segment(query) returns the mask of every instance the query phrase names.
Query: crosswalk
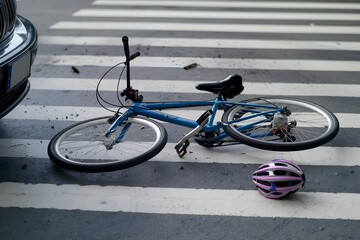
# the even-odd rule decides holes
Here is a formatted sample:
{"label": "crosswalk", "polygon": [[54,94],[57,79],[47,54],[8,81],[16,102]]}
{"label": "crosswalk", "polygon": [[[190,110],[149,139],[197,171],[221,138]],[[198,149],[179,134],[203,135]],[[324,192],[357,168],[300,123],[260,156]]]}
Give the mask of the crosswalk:
{"label": "crosswalk", "polygon": [[[306,83],[282,83],[260,82],[245,82],[244,84],[245,88],[242,94],[253,95],[259,94],[257,95],[296,96],[327,96],[350,97],[360,97],[360,86],[356,84],[350,84],[342,85],[340,90],[338,84],[315,83],[310,85]],[[43,90],[71,90],[76,86],[77,90],[89,91],[95,89],[99,80],[87,78],[86,79],[66,78],[38,78],[34,77],[32,80],[32,89]],[[136,79],[132,81],[134,86],[142,87],[142,92],[163,92],[174,93],[178,92],[185,93],[200,93],[194,86],[196,85],[190,80],[153,80],[150,82],[145,79]],[[108,79],[102,83],[100,89],[104,91],[111,91],[115,92],[116,86],[116,79]],[[207,79],[199,80],[199,82],[205,82]],[[125,89],[125,84],[123,83],[120,85]],[[158,87],[160,84],[161,88]]]}
{"label": "crosswalk", "polygon": [[354,14],[320,13],[299,12],[295,13],[277,12],[268,12],[270,13],[262,12],[226,11],[190,11],[182,12],[174,10],[139,10],[135,9],[130,12],[130,11],[118,9],[117,10],[111,9],[82,9],[73,14],[74,16],[85,17],[145,17],[168,18],[196,18],[205,19],[209,18],[214,19],[250,19],[273,20],[318,20],[355,21],[359,19],[360,15],[354,13]]}
{"label": "crosswalk", "polygon": [[[203,68],[211,68],[246,69],[277,70],[284,70],[317,71],[335,71],[337,72],[342,71],[357,72],[360,66],[360,61],[353,61],[317,60],[289,59],[239,59],[233,58],[224,59],[203,58],[167,57],[143,57],[138,60],[133,62],[132,66],[137,67],[150,67],[173,68],[177,68],[188,65],[193,62],[195,62]],[[85,59],[82,55],[62,56],[47,56],[39,55],[38,57],[40,61],[46,64],[59,65],[64,65],[83,66],[84,64],[90,66],[95,64],[98,66],[110,67],[119,62],[119,56],[89,56]]]}
{"label": "crosswalk", "polygon": [[[170,226],[182,217],[193,218],[194,226],[199,226],[206,218],[229,222],[232,227],[225,236],[231,239],[239,239],[235,225],[239,224],[248,229],[242,239],[264,239],[265,232],[253,228],[252,220],[270,226],[267,231],[280,228],[288,232],[287,239],[300,239],[296,236],[312,227],[318,230],[325,224],[356,226],[360,217],[360,189],[359,185],[360,157],[359,131],[360,127],[360,61],[359,57],[360,45],[360,2],[232,1],[198,0],[191,1],[161,0],[97,0],[81,9],[74,9],[73,15],[50,25],[48,31],[40,35],[38,52],[31,79],[31,91],[26,99],[0,122],[0,167],[13,169],[18,164],[28,170],[11,174],[0,174],[0,209],[35,209],[39,211],[67,211],[103,213],[134,214],[133,218],[161,219],[158,225]],[[110,114],[96,104],[94,90],[103,72],[123,59],[121,36],[129,35],[131,51],[139,50],[143,55],[132,62],[133,85],[151,100],[211,99],[211,94],[196,90],[194,86],[199,82],[220,80],[229,74],[237,72],[243,76],[245,89],[238,99],[255,96],[292,96],[317,102],[334,112],[339,119],[341,128],[337,137],[329,143],[316,149],[296,152],[272,152],[239,145],[210,149],[205,149],[193,143],[189,148],[190,153],[180,160],[173,148],[186,129],[165,124],[169,134],[169,143],[160,154],[142,165],[116,173],[90,175],[55,171],[47,156],[47,144],[54,134],[74,122]],[[251,174],[258,166],[276,158],[291,159],[304,168],[307,179],[306,188],[289,199],[281,201],[267,200],[257,193],[251,181]],[[307,238],[315,237],[322,239],[355,237],[356,228],[340,235],[331,229],[312,232]],[[106,96],[115,99],[117,79],[111,75],[100,87]],[[183,238],[179,235],[171,237],[161,232],[157,239],[211,239],[211,228],[205,233],[197,233],[197,237]],[[168,113],[197,118],[203,111],[198,109],[185,110],[172,110]],[[290,220],[303,227],[292,230],[292,223],[279,224],[276,219]],[[56,175],[48,178],[28,175],[30,171],[38,172]],[[187,71],[182,67],[197,62],[197,67]],[[81,70],[78,74],[70,71],[73,66]]]}
{"label": "crosswalk", "polygon": [[357,3],[337,3],[327,2],[323,3],[319,2],[297,2],[265,1],[221,1],[221,2],[212,0],[208,1],[169,1],[165,0],[155,1],[148,0],[142,1],[128,1],[106,0],[98,0],[93,2],[94,5],[117,6],[156,6],[167,7],[171,6],[176,7],[195,7],[218,8],[267,8],[290,9],[359,9],[360,5]]}
{"label": "crosswalk", "polygon": [[[20,105],[17,109],[7,116],[7,118],[11,118],[27,120],[27,119],[40,120],[44,121],[49,120],[78,121],[96,117],[101,117],[110,113],[104,109],[100,107],[76,106],[54,106],[32,105]],[[360,114],[344,113],[335,113],[341,124],[342,128],[360,128]],[[170,109],[162,111],[164,112],[182,117],[187,117],[196,120],[205,110],[176,110]],[[216,118],[220,122],[223,111],[219,111]]]}
{"label": "crosswalk", "polygon": [[89,21],[62,21],[51,26],[51,29],[67,29],[71,30],[75,29],[106,30],[140,30],[147,31],[151,30],[153,31],[157,30],[164,31],[180,31],[199,32],[236,33],[254,32],[255,33],[284,33],[289,34],[293,33],[306,34],[360,34],[360,27],[354,26],[334,26],[300,25],[291,25],[269,24],[265,25],[261,24],[225,24],[219,23],[215,24],[205,23],[172,23],[167,22],[163,23],[153,22],[126,22],[126,24],[119,24],[119,22],[103,21],[105,22]]}
{"label": "crosswalk", "polygon": [[[51,208],[55,209],[72,210],[78,209],[88,211],[132,212],[166,214],[214,215],[259,217],[310,218],[345,219],[360,220],[359,211],[354,211],[353,206],[360,204],[360,194],[342,193],[300,193],[302,200],[294,199],[290,208],[283,208],[283,203],[278,201],[269,201],[258,197],[257,191],[207,189],[155,188],[150,187],[96,186],[63,185],[57,186],[45,184],[0,183],[0,189],[4,196],[1,202],[2,207],[14,207]],[[304,204],[304,200],[316,201],[320,204]],[[337,213],[328,210],[329,206],[338,209]]]}
{"label": "crosswalk", "polygon": [[[166,147],[154,158],[148,161],[159,162],[178,162],[207,163],[230,164],[264,164],[268,162],[268,158],[285,158],[300,162],[305,165],[321,166],[325,165],[340,166],[347,166],[349,167],[358,165],[358,161],[356,157],[360,154],[360,148],[352,147],[329,147],[323,146],[313,150],[307,150],[296,152],[270,152],[263,150],[256,149],[246,146],[242,146],[241,148],[227,147],[216,149],[206,149],[196,146],[191,145],[191,154],[185,155],[183,159],[174,158],[174,149],[175,143],[168,143]],[[30,139],[0,139],[1,149],[0,157],[12,157],[14,158],[29,157],[37,159],[47,158],[47,152],[46,150],[49,140]],[[239,154],[242,155],[239,159]]]}
{"label": "crosswalk", "polygon": [[[201,48],[217,48],[224,49],[228,48],[233,49],[233,48],[240,49],[270,49],[277,50],[281,49],[292,50],[320,50],[359,51],[360,47],[360,42],[342,41],[310,41],[288,40],[270,40],[248,39],[224,39],[218,38],[214,39],[206,38],[206,42],[200,38],[177,38],[145,37],[139,38],[135,37],[131,39],[130,45],[133,46],[142,45],[156,47],[178,47]],[[120,37],[81,36],[77,37],[67,36],[42,36],[40,40],[40,44],[55,45],[75,45],[98,46],[122,46],[122,42]]]}

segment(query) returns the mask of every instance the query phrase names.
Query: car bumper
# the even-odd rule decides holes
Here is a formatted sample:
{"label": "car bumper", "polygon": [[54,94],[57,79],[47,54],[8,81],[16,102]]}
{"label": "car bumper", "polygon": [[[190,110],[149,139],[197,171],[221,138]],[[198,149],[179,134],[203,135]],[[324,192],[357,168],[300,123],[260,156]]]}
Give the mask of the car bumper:
{"label": "car bumper", "polygon": [[20,16],[17,17],[14,34],[2,43],[0,47],[0,118],[6,115],[22,101],[30,89],[30,84],[28,79],[30,75],[32,65],[36,57],[38,40],[36,29],[30,21]]}

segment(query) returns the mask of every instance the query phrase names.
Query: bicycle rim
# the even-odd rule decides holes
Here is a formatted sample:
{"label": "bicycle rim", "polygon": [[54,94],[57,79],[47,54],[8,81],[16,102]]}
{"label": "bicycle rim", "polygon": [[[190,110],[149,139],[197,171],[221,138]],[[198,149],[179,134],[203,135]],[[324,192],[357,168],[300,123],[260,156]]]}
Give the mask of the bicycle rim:
{"label": "bicycle rim", "polygon": [[[165,146],[167,138],[166,131],[163,126],[154,121],[138,117],[129,118],[125,123],[117,127],[116,131],[112,133],[110,137],[105,137],[105,133],[110,126],[107,120],[109,117],[102,117],[81,122],[67,128],[55,136],[49,145],[48,152],[51,159],[54,163],[62,167],[70,170],[88,172],[99,172],[119,170],[137,165],[149,159],[157,154]],[[118,136],[126,124],[128,128],[123,138],[119,143],[115,143],[115,140]]]}
{"label": "bicycle rim", "polygon": [[[273,126],[274,118],[274,114],[270,115],[262,115],[245,121],[227,125],[224,128],[227,133],[236,140],[243,143],[251,146],[268,150],[283,151],[290,151],[303,150],[316,147],[326,143],[335,137],[338,132],[339,126],[338,120],[331,112],[320,106],[310,102],[295,99],[270,98],[266,99],[253,99],[245,101],[246,103],[257,104],[267,106],[287,107],[292,113],[288,116],[286,126],[275,128]],[[255,112],[262,111],[266,111],[269,109],[258,107],[234,106],[225,113],[222,120],[226,122],[250,116]],[[257,122],[259,123],[248,129],[240,131],[242,125]]]}

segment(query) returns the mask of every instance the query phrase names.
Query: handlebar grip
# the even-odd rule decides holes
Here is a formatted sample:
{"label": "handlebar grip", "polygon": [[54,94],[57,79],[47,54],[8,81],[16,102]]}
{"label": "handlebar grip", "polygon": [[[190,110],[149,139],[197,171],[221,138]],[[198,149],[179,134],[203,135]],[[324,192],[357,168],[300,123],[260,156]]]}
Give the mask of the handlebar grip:
{"label": "handlebar grip", "polygon": [[122,43],[123,41],[125,55],[127,60],[129,59],[129,49],[128,38],[127,36],[123,36],[122,39]]}
{"label": "handlebar grip", "polygon": [[139,56],[140,56],[140,52],[136,51],[138,52],[133,53],[135,54],[130,55],[129,60],[130,61],[134,59]]}

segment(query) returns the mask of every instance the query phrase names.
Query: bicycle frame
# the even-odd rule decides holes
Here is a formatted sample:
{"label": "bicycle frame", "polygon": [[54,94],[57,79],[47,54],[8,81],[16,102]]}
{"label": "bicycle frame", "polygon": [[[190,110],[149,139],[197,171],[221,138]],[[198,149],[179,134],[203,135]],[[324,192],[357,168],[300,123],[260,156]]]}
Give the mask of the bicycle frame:
{"label": "bicycle frame", "polygon": [[[217,97],[215,100],[205,101],[162,102],[154,103],[147,103],[135,102],[127,111],[117,118],[113,124],[109,128],[105,135],[107,135],[111,133],[129,117],[138,115],[165,122],[186,127],[193,129],[197,127],[200,124],[195,120],[173,115],[166,113],[162,113],[161,110],[169,109],[184,108],[207,106],[211,106],[212,113],[207,124],[201,130],[205,132],[214,132],[222,129],[224,125],[243,121],[263,115],[274,114],[280,110],[278,107],[240,102],[231,102]],[[241,118],[230,122],[220,122],[214,123],[215,117],[220,107],[221,109],[228,108],[235,105],[254,108],[253,112],[257,113],[250,116]],[[257,121],[243,125],[238,130],[246,130],[258,124],[272,121],[267,119]],[[212,138],[213,141],[220,141],[228,136],[224,131],[220,131],[217,137]],[[120,133],[119,136],[116,140],[120,142],[123,135],[124,135],[128,127],[127,125]],[[269,109],[268,111],[256,111],[256,108],[261,108],[259,107]]]}

